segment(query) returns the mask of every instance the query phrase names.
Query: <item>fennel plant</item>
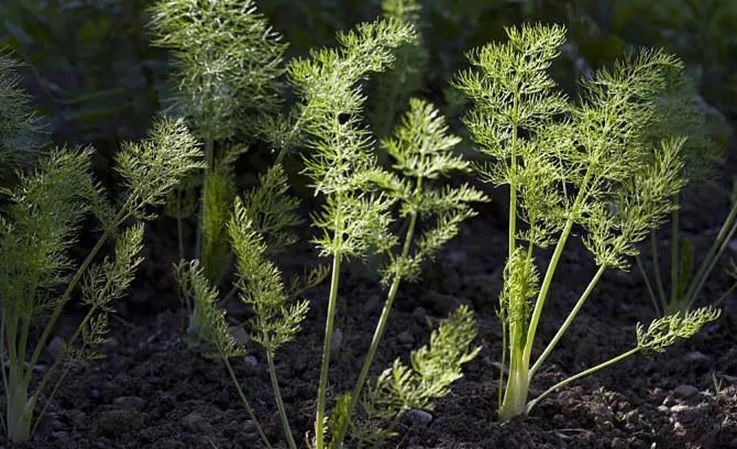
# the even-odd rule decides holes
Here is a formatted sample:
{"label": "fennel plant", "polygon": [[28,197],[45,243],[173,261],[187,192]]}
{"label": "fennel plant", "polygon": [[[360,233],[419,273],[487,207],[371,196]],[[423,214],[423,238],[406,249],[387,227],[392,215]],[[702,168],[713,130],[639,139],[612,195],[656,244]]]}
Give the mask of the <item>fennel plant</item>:
{"label": "fennel plant", "polygon": [[[669,138],[653,144],[648,133],[657,116],[656,99],[665,91],[667,74],[682,67],[678,59],[661,51],[647,50],[595,72],[591,78],[582,81],[582,97],[575,103],[558,91],[548,71],[565,40],[566,30],[561,26],[536,24],[507,29],[508,42],[488,44],[469,53],[472,68],[460,73],[455,85],[472,100],[473,107],[464,120],[480,151],[491,158],[478,169],[485,181],[509,187],[508,255],[504,275],[504,286],[499,298],[499,317],[502,325],[503,347],[498,396],[500,420],[528,413],[542,397],[572,381],[640,352],[660,351],[680,338],[688,338],[704,324],[717,318],[718,312],[710,308],[669,315],[652,323],[646,330],[639,326],[636,347],[557,384],[537,398],[528,399],[530,383],[589,298],[607,269],[628,269],[629,259],[639,253],[638,245],[677,207],[673,200],[683,186],[681,152],[685,139]],[[553,279],[570,236],[581,233],[584,244],[594,258],[597,269],[564,322],[536,360],[531,358],[545,303],[550,295]],[[553,246],[553,251],[540,282],[535,251]]]}
{"label": "fennel plant", "polygon": [[[260,124],[268,115],[277,113],[280,105],[281,78],[284,72],[283,57],[287,47],[270,27],[251,0],[233,0],[200,2],[195,0],[160,0],[151,8],[155,45],[172,50],[174,61],[173,81],[176,87],[173,102],[173,109],[185,118],[196,136],[203,142],[205,166],[202,174],[189,179],[173,194],[167,211],[177,219],[180,259],[186,259],[187,247],[184,241],[184,218],[198,214],[194,242],[194,255],[200,261],[206,277],[219,286],[231,268],[232,261],[225,229],[237,189],[233,170],[236,161],[263,132]],[[188,332],[196,334],[199,330],[193,325],[198,319],[192,318]],[[193,313],[199,313],[195,304],[186,304]]]}
{"label": "fennel plant", "polygon": [[[315,191],[326,200],[324,205],[313,221],[321,233],[315,242],[322,256],[332,258],[331,277],[315,423],[315,448],[341,447],[354,422],[353,415],[363,396],[363,388],[380,344],[401,280],[418,278],[420,265],[457,233],[459,223],[474,214],[468,203],[485,200],[483,195],[466,184],[457,188],[432,188],[434,182],[454,171],[468,171],[469,164],[450,152],[460,139],[448,134],[444,120],[429,103],[412,99],[409,110],[394,136],[383,141],[383,147],[394,160],[395,173],[379,168],[372,150],[372,135],[361,125],[361,110],[365,99],[358,84],[370,73],[385,70],[394,59],[391,50],[412,42],[416,37],[413,27],[407,23],[391,20],[360,25],[353,31],[339,35],[341,49],[315,51],[310,59],[298,60],[289,66],[290,81],[303,101],[297,105],[297,114],[303,118],[306,144],[312,151],[305,161],[305,171],[312,181]],[[386,257],[387,262],[382,270],[384,285],[388,287],[387,297],[367,355],[352,394],[340,395],[328,422],[327,394],[331,348],[340,282],[341,264],[345,259],[366,257],[370,253]],[[391,231],[397,209],[407,222],[405,237],[401,238]],[[419,219],[426,220],[424,232],[415,237]],[[329,422],[331,434],[329,445],[326,436]]]}
{"label": "fennel plant", "polygon": [[[100,355],[94,350],[103,340],[109,328],[109,314],[114,312],[113,301],[125,295],[139,263],[145,221],[156,217],[149,207],[162,205],[165,198],[187,173],[202,166],[197,145],[181,120],[162,119],[155,124],[146,141],[125,144],[116,157],[116,170],[126,191],[116,202],[110,201],[91,175],[92,149],[55,149],[32,170],[21,172],[19,184],[9,193],[9,206],[0,219],[0,299],[2,306],[0,329],[0,368],[6,405],[4,425],[9,439],[14,442],[27,441],[42,420],[44,413],[75,362],[94,359]],[[52,338],[57,323],[66,305],[78,296],[87,310],[75,331],[64,342],[63,350],[40,375],[35,375],[37,367]],[[100,236],[80,264],[68,254],[84,221],[91,215],[95,220]],[[99,258],[110,242],[114,242],[113,255]],[[43,398],[44,406],[37,413],[36,408]]]}

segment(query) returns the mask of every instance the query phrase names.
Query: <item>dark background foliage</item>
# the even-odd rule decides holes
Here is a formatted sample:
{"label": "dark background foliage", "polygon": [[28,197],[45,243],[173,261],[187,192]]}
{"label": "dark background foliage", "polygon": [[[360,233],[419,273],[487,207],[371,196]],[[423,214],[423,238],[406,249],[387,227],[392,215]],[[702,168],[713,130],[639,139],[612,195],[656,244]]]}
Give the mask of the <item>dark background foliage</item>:
{"label": "dark background foliage", "polygon": [[[147,0],[4,0],[0,5],[0,45],[8,45],[25,64],[26,82],[40,108],[51,120],[54,139],[65,142],[97,144],[104,153],[112,151],[120,141],[142,135],[155,112],[166,106],[168,65],[165,52],[149,45]],[[430,51],[430,62],[426,80],[426,94],[440,99],[446,89],[448,79],[463,63],[465,50],[503,36],[503,26],[531,20],[564,23],[571,30],[564,60],[557,68],[559,80],[573,80],[639,46],[664,46],[682,57],[707,102],[731,117],[737,110],[737,37],[732,31],[737,28],[737,2],[728,0],[575,0],[569,1],[527,0],[424,0],[423,33]],[[368,20],[380,13],[380,0],[269,0],[256,3],[290,44],[291,55],[303,55],[311,46],[331,44],[336,30],[344,29],[361,20]]]}

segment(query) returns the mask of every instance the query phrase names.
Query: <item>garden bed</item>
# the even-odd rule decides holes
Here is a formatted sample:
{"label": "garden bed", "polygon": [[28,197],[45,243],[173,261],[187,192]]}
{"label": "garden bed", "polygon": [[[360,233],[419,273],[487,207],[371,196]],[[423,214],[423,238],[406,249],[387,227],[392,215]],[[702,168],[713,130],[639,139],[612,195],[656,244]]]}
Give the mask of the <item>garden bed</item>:
{"label": "garden bed", "polygon": [[[500,330],[495,313],[506,239],[496,205],[488,206],[464,227],[462,233],[425,272],[423,283],[402,288],[373,372],[377,372],[428,339],[430,325],[461,304],[471,304],[477,315],[482,353],[464,369],[465,375],[433,411],[413,411],[405,418],[391,447],[411,448],[737,448],[737,297],[727,297],[722,318],[689,340],[653,357],[636,356],[584,379],[544,400],[528,417],[501,424],[497,420],[497,366],[501,349]],[[103,348],[106,358],[99,363],[76,367],[51,407],[42,427],[26,448],[258,448],[258,438],[220,361],[203,357],[203,348],[185,336],[186,315],[175,308],[176,298],[169,276],[168,243],[156,242],[161,251],[150,250],[143,280],[138,282]],[[634,324],[654,316],[641,279],[637,272],[608,274],[533,386],[532,396],[565,377],[634,345]],[[277,365],[288,413],[299,436],[312,429],[327,287],[322,285],[307,294],[313,306],[298,341],[287,346],[278,356]],[[331,376],[333,393],[352,387],[381,307],[380,293],[366,272],[349,265],[341,297]],[[252,353],[232,364],[269,437],[278,442],[281,436],[265,358],[252,344]],[[576,299],[577,290],[594,269],[585,251],[573,244],[556,278],[556,294],[547,305],[541,341],[547,341]],[[699,249],[707,246],[727,199],[713,195],[714,189],[706,187],[688,197],[683,226],[691,231]],[[705,293],[718,295],[730,280],[719,270]],[[300,271],[302,264],[316,262],[306,250],[300,258],[292,258],[285,270]],[[229,306],[230,320],[244,320],[249,312],[237,304]]]}

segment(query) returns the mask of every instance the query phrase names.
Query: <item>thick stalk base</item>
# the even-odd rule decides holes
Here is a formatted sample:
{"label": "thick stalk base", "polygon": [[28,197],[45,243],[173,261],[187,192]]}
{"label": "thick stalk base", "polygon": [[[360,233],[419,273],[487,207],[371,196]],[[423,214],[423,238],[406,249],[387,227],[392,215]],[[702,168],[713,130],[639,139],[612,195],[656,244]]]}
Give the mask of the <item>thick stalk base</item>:
{"label": "thick stalk base", "polygon": [[507,383],[503,401],[498,413],[500,421],[506,422],[516,416],[526,414],[528,396],[529,382],[528,370],[523,370],[526,372],[510,372],[510,376]]}
{"label": "thick stalk base", "polygon": [[31,435],[31,429],[33,410],[33,399],[29,399],[27,393],[27,387],[23,386],[13,386],[11,385],[9,389],[6,414],[6,419],[8,435],[8,439],[14,443],[20,443],[28,441]]}

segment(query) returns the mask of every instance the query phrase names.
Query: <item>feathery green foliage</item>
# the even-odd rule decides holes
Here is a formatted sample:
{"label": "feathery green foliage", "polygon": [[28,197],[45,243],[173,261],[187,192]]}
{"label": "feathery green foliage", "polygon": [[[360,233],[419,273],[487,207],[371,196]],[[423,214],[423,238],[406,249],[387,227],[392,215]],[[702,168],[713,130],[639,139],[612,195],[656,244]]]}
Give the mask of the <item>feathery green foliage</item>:
{"label": "feathery green foliage", "polygon": [[[297,200],[289,196],[283,169],[278,164],[261,177],[261,186],[234,200],[234,207],[226,226],[229,243],[235,256],[237,280],[235,286],[239,299],[253,310],[254,316],[247,324],[251,336],[250,341],[262,347],[266,352],[272,384],[285,435],[291,448],[297,447],[287,418],[278,382],[274,361],[278,349],[285,344],[293,341],[308,310],[308,303],[304,301],[292,302],[294,292],[287,289],[282,277],[282,273],[268,257],[270,250],[267,242],[271,241],[281,251],[294,240],[289,229],[300,222],[296,212]],[[175,264],[175,271],[182,296],[190,307],[191,326],[199,329],[198,336],[215,347],[215,355],[222,360],[229,372],[247,411],[256,424],[264,446],[271,447],[233,372],[229,359],[244,353],[245,349],[237,344],[230,333],[225,318],[225,310],[221,309],[218,290],[207,277],[204,269],[197,261]],[[305,282],[293,282],[295,289],[311,287],[325,279],[324,270],[311,271]]]}
{"label": "feathery green foliage", "polygon": [[[287,444],[293,449],[296,445],[281,396],[274,361],[278,348],[294,339],[307,312],[307,302],[295,299],[304,291],[332,275],[318,397],[315,447],[326,447],[326,395],[331,341],[342,261],[351,258],[360,260],[376,252],[383,260],[383,286],[388,288],[386,303],[352,398],[345,394],[332,415],[332,447],[340,446],[349,429],[401,280],[418,280],[422,263],[433,258],[440,247],[458,233],[460,222],[474,215],[470,203],[485,200],[485,196],[468,185],[444,186],[442,180],[455,172],[470,172],[470,164],[452,153],[460,139],[449,134],[446,123],[433,106],[421,100],[410,100],[408,113],[394,136],[380,144],[395,161],[392,172],[378,167],[375,151],[377,144],[361,118],[366,97],[361,92],[370,75],[388,70],[402,47],[417,44],[418,37],[410,17],[400,13],[396,18],[361,24],[351,31],[338,34],[339,47],[312,51],[308,58],[296,59],[287,67],[288,78],[298,100],[287,116],[275,114],[259,124],[261,132],[271,137],[278,153],[276,166],[260,177],[260,187],[235,200],[235,208],[226,226],[231,249],[235,256],[237,281],[233,292],[255,312],[249,326],[252,341],[265,349],[277,407]],[[288,150],[303,147],[310,150],[304,170],[323,205],[311,218],[319,232],[314,241],[321,256],[332,258],[332,268],[319,267],[285,284],[280,271],[269,258],[297,241],[290,229],[300,223],[297,201],[287,195],[287,178],[279,162]],[[182,293],[198,325],[205,326],[202,337],[229,349],[230,338],[220,318],[215,279],[210,278],[204,256],[201,269],[185,262],[175,268]],[[205,204],[209,195],[223,199],[224,185],[205,186]],[[439,368],[437,383],[455,380],[450,367]],[[252,413],[228,363],[228,350],[220,353],[248,410]],[[225,216],[216,210],[210,214],[217,228]],[[214,141],[205,139],[206,154],[212,154]],[[406,102],[405,93],[391,101]],[[408,232],[402,238],[394,229]],[[206,207],[203,222],[208,220]]]}
{"label": "feathery green foliage", "polygon": [[118,238],[115,245],[114,258],[105,257],[101,263],[92,265],[80,282],[81,300],[95,314],[90,314],[87,322],[82,325],[82,343],[81,348],[76,349],[73,358],[84,360],[89,360],[103,357],[96,350],[106,337],[109,327],[109,315],[114,312],[111,302],[123,297],[135,276],[135,271],[143,259],[139,255],[143,248],[142,242],[144,231],[144,226],[142,222],[138,222],[123,231]]}
{"label": "feathery green foliage", "polygon": [[645,352],[651,352],[662,353],[670,346],[681,340],[690,338],[698,332],[704,325],[717,319],[720,314],[719,310],[709,307],[705,307],[685,313],[677,313],[654,320],[646,329],[642,324],[638,324],[636,332],[638,349]]}
{"label": "feathery green foliage", "polygon": [[[218,286],[232,266],[225,227],[236,190],[235,180],[231,173],[236,158],[249,147],[233,144],[234,140],[251,142],[261,135],[270,115],[278,115],[281,103],[282,77],[285,71],[283,60],[287,46],[281,42],[281,37],[273,31],[252,0],[201,1],[195,0],[159,0],[151,9],[155,44],[172,50],[175,66],[173,77],[177,85],[174,105],[191,124],[196,134],[204,142],[205,172],[199,179],[189,182],[188,188],[202,188],[194,248],[208,278]],[[185,211],[194,212],[197,208],[187,207],[186,199],[192,197],[186,188],[182,188],[173,199],[178,222],[180,258],[185,259],[185,247],[182,227]],[[190,326],[190,332],[196,334],[199,330]]]}
{"label": "feathery green foliage", "polygon": [[214,351],[208,356],[222,360],[240,397],[244,407],[255,426],[260,439],[266,448],[273,449],[265,433],[236,377],[230,362],[230,358],[241,356],[246,353],[246,349],[237,343],[229,331],[226,320],[226,311],[218,306],[219,291],[207,278],[203,269],[197,260],[187,262],[181,261],[174,266],[174,272],[177,277],[180,294],[188,300],[197,312],[190,314],[190,319],[198,321],[194,324],[199,328],[198,337],[212,346]]}
{"label": "feathery green foliage", "polygon": [[281,65],[286,47],[256,8],[252,0],[199,1],[195,0],[160,0],[152,8],[152,23],[157,45],[172,50],[176,63],[174,78],[177,84],[176,105],[191,122],[196,134],[206,140],[219,140],[231,138],[248,126],[249,120],[274,111],[278,105],[279,79],[284,70]]}
{"label": "feathery green foliage", "polygon": [[224,231],[229,215],[230,207],[235,197],[234,187],[235,183],[230,168],[218,163],[214,170],[210,171],[204,180],[205,184],[203,191],[206,196],[203,202],[204,209],[202,216],[202,264],[206,272],[207,278],[213,280],[217,286],[229,268],[231,261],[229,256],[227,235]]}
{"label": "feathery green foliage", "polygon": [[[425,225],[414,241],[410,232],[402,243],[401,238],[385,239],[384,248],[388,261],[383,270],[384,284],[389,285],[395,277],[417,280],[422,262],[433,258],[438,249],[458,233],[458,224],[476,214],[471,207],[472,203],[488,201],[483,194],[466,183],[457,187],[443,186],[441,181],[456,173],[469,173],[471,164],[452,152],[461,139],[450,134],[444,118],[429,102],[413,98],[409,104],[409,110],[404,116],[394,135],[384,140],[381,145],[393,160],[393,168],[397,173],[385,187],[399,206],[399,217],[408,220],[411,230],[415,230],[419,219]],[[407,251],[400,251],[398,247],[400,243],[407,247]],[[391,247],[387,242],[397,242]]]}
{"label": "feathery green foliage", "polygon": [[205,341],[211,344],[215,350],[211,355],[220,357],[224,359],[244,355],[245,349],[238,345],[228,331],[224,310],[218,308],[219,290],[211,285],[198,261],[181,261],[175,265],[174,270],[181,297],[185,298],[192,309],[189,318],[195,321],[194,325],[203,331],[198,335]]}
{"label": "feathery green foliage", "polygon": [[237,203],[254,222],[255,231],[262,235],[269,253],[282,252],[298,241],[292,230],[302,222],[298,213],[299,201],[294,197],[288,195],[289,186],[286,174],[282,166],[278,164],[271,168],[259,178],[259,187],[248,192],[243,196],[243,200]]}
{"label": "feathery green foliage", "polygon": [[[139,256],[143,234],[143,220],[156,216],[148,208],[158,205],[188,172],[201,167],[198,149],[182,122],[163,119],[154,126],[148,139],[138,143],[126,144],[116,158],[116,167],[125,190],[117,204],[109,202],[91,174],[92,149],[56,149],[32,171],[19,173],[19,185],[12,190],[7,213],[0,220],[0,254],[14,254],[0,263],[0,297],[2,301],[2,326],[0,332],[0,364],[6,401],[6,428],[10,439],[15,442],[25,441],[30,437],[71,366],[62,362],[86,360],[100,356],[95,349],[108,331],[108,316],[113,310],[111,302],[124,295],[141,260]],[[65,342],[64,350],[39,379],[34,379],[34,369],[47,345],[61,312],[78,289],[87,311],[75,332]],[[102,233],[82,263],[78,263],[67,254],[84,220],[89,214],[96,219]],[[114,257],[95,262],[96,257],[110,239],[115,239]],[[35,407],[52,380],[56,382],[42,410],[34,419]],[[31,329],[40,324],[41,334],[31,346]]]}
{"label": "feathery green foliage", "polygon": [[411,368],[398,359],[372,382],[361,399],[362,418],[350,430],[359,447],[368,446],[377,448],[384,447],[385,441],[396,435],[396,427],[404,415],[412,409],[433,410],[435,401],[450,394],[450,385],[462,377],[462,366],[475,358],[481,348],[471,346],[476,337],[475,324],[473,314],[468,307],[463,306],[450,314],[432,333],[429,344],[413,351],[411,355]]}
{"label": "feathery green foliage", "polygon": [[16,73],[19,63],[0,47],[0,167],[12,167],[29,162],[37,157],[40,150],[36,146],[36,138],[42,128],[39,118],[33,110],[29,96],[19,87],[20,79]]}
{"label": "feathery green foliage", "polygon": [[[284,434],[291,449],[297,447],[290,427],[277,377],[274,359],[277,351],[281,346],[294,340],[308,311],[309,303],[303,300],[289,304],[290,299],[279,269],[266,257],[268,249],[262,236],[263,223],[265,214],[259,212],[252,202],[247,208],[241,200],[237,198],[233,216],[228,224],[228,229],[236,259],[240,300],[253,308],[255,316],[250,323],[252,330],[252,341],[261,346],[266,352],[270,375]],[[295,224],[289,214],[284,215],[272,215],[270,223],[279,234],[285,226]],[[266,192],[272,191],[274,185],[262,184],[262,189]],[[251,194],[250,199],[259,198],[259,195]],[[253,219],[262,218],[258,224]],[[261,179],[268,182],[268,175]]]}
{"label": "feathery green foliage", "polygon": [[712,307],[705,307],[686,313],[679,312],[656,319],[647,328],[639,322],[636,329],[636,346],[629,350],[600,364],[571,376],[547,389],[540,395],[527,404],[526,411],[528,412],[539,402],[553,392],[572,382],[641,352],[645,354],[662,353],[670,346],[681,340],[690,338],[698,332],[702,327],[719,318],[720,312]]}
{"label": "feathery green foliage", "polygon": [[339,48],[312,51],[310,59],[298,59],[289,65],[289,78],[300,100],[294,114],[311,150],[311,157],[305,160],[305,173],[309,176],[316,193],[325,197],[324,206],[312,219],[321,232],[315,242],[323,256],[332,258],[331,284],[323,349],[323,357],[318,392],[318,402],[315,423],[315,445],[317,449],[325,448],[326,400],[330,356],[341,264],[346,257],[363,257],[374,244],[379,244],[386,234],[390,219],[389,211],[393,201],[382,193],[373,191],[372,177],[387,181],[388,175],[376,167],[375,157],[371,152],[371,135],[360,123],[360,114],[365,100],[359,85],[371,73],[385,70],[394,61],[392,50],[417,38],[412,26],[392,21],[359,24],[354,30],[338,34]]}
{"label": "feathery green foliage", "polygon": [[[378,347],[401,279],[417,279],[422,261],[432,257],[439,247],[458,232],[458,223],[474,214],[468,203],[485,200],[483,195],[468,186],[440,189],[427,186],[454,171],[468,171],[468,164],[450,152],[459,139],[448,134],[444,120],[431,105],[420,100],[410,101],[410,109],[395,138],[386,140],[381,146],[395,159],[396,174],[379,168],[372,152],[373,137],[361,123],[361,113],[366,99],[361,93],[360,84],[369,73],[385,70],[394,60],[393,50],[416,42],[416,33],[411,25],[394,19],[361,25],[353,31],[339,35],[340,49],[313,51],[310,59],[295,61],[289,68],[290,79],[302,101],[297,106],[295,115],[306,133],[305,140],[312,153],[304,165],[316,193],[325,197],[323,208],[313,216],[313,224],[322,231],[315,242],[322,256],[332,258],[332,275],[323,350],[323,360],[320,379],[314,443],[317,448],[325,447],[326,424],[332,424],[330,447],[342,447]],[[326,396],[331,345],[342,260],[349,257],[363,258],[370,252],[384,256],[387,262],[382,270],[387,298],[368,353],[352,395],[342,395],[329,420],[326,412]],[[392,225],[399,219],[407,219],[408,232],[403,239],[391,232]],[[419,218],[428,226],[415,242],[414,235]]]}
{"label": "feathery green foliage", "polygon": [[[464,120],[480,151],[492,159],[478,168],[485,181],[510,187],[509,253],[499,305],[504,341],[499,395],[500,417],[503,421],[527,412],[538,400],[527,402],[529,383],[570,325],[607,269],[628,269],[631,257],[639,255],[638,245],[678,207],[673,201],[684,184],[681,152],[686,139],[672,135],[657,135],[657,129],[665,129],[659,103],[669,87],[669,77],[681,72],[681,62],[662,51],[645,50],[600,70],[582,82],[582,97],[574,103],[558,92],[548,70],[565,40],[565,29],[559,26],[527,25],[508,29],[508,43],[491,43],[468,54],[473,67],[459,75],[455,85],[472,100],[472,108]],[[574,307],[536,362],[531,364],[532,349],[543,310],[563,249],[576,228],[599,268]],[[536,269],[535,250],[555,246],[541,282]],[[609,365],[609,361],[585,373],[588,374]],[[504,379],[504,367],[509,363],[509,378]],[[675,98],[669,108],[681,107]]]}
{"label": "feathery green foliage", "polygon": [[[202,256],[212,258],[210,264],[201,266],[205,276],[217,286],[231,260],[222,255],[237,249],[233,242],[233,238],[230,222],[233,212],[237,216],[250,217],[252,230],[264,239],[265,250],[271,253],[283,251],[297,241],[292,229],[302,221],[297,212],[299,201],[287,194],[288,188],[286,175],[281,165],[276,165],[260,177],[260,186],[244,194],[243,199],[235,198],[236,211],[229,205],[221,205],[223,198],[210,203],[213,210],[205,216],[217,221],[211,227],[224,229],[225,233],[205,233],[205,247],[209,248],[215,245],[221,245],[219,249],[205,250]],[[192,295],[186,294],[189,287],[185,285],[179,287],[182,299],[190,315],[189,334],[195,334],[208,331],[200,328],[202,311],[199,310],[199,303],[193,300]],[[300,277],[295,277],[291,285],[297,290],[310,288],[326,278],[324,270],[314,270],[307,273],[304,286]],[[175,265],[175,280],[187,282],[181,275],[179,265]],[[218,187],[209,192],[228,188],[228,183],[224,182]],[[222,197],[231,196],[231,192],[223,192]]]}
{"label": "feathery green foliage", "polygon": [[409,104],[409,110],[403,117],[392,136],[382,141],[381,145],[393,161],[393,172],[379,174],[375,172],[370,173],[370,178],[393,203],[391,220],[405,232],[403,236],[390,229],[386,229],[381,240],[373,243],[373,250],[383,263],[380,269],[382,276],[382,285],[388,289],[384,306],[375,329],[372,341],[352,393],[346,410],[335,409],[332,415],[346,413],[345,417],[331,415],[331,420],[339,423],[344,427],[333,427],[330,447],[341,447],[351,424],[376,354],[381,343],[390,314],[400,285],[403,280],[416,281],[420,278],[422,263],[435,257],[436,252],[459,232],[459,226],[462,221],[475,215],[471,203],[487,201],[483,194],[467,184],[455,187],[443,186],[442,180],[456,173],[464,173],[470,171],[470,164],[452,152],[461,139],[450,134],[444,119],[429,102],[413,98]]}
{"label": "feathery green foliage", "polygon": [[167,197],[185,175],[203,167],[199,146],[195,138],[188,130],[183,120],[163,118],[155,122],[147,138],[139,142],[124,144],[121,150],[116,156],[116,171],[122,178],[122,184],[127,190],[125,201],[134,217],[152,219],[155,215],[146,212],[146,206],[163,206]]}
{"label": "feathery green foliage", "polygon": [[251,340],[260,345],[268,352],[275,353],[280,346],[293,340],[308,309],[308,302],[300,301],[293,305],[288,305],[289,298],[279,269],[267,258],[268,248],[264,241],[262,231],[257,230],[257,226],[251,217],[251,212],[240,199],[236,199],[234,213],[228,224],[228,231],[236,258],[239,289],[242,293],[241,300],[253,308],[255,317],[250,326],[255,330]]}

